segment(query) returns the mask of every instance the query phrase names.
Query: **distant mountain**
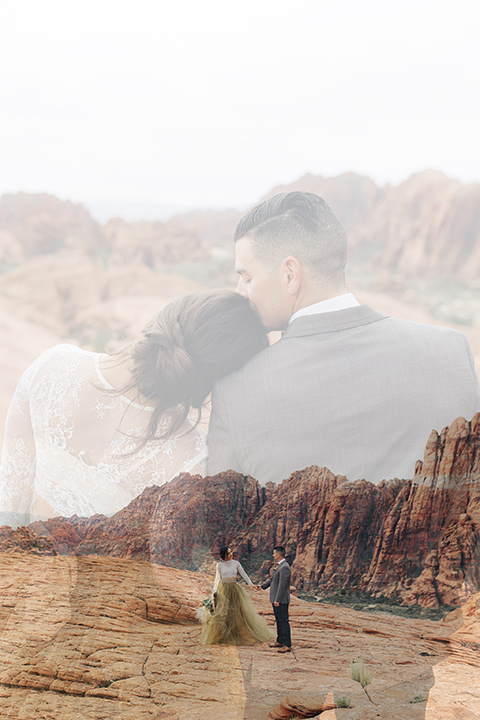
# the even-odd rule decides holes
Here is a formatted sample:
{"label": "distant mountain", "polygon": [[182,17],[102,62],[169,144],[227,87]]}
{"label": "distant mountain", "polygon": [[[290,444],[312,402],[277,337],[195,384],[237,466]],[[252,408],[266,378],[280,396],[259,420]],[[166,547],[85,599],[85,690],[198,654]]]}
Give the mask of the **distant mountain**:
{"label": "distant mountain", "polygon": [[[465,185],[434,170],[424,170],[396,186],[379,187],[369,178],[353,173],[328,178],[307,174],[290,184],[275,187],[266,197],[282,192],[300,190],[318,193],[330,203],[346,226],[350,244],[350,263],[353,269],[360,263],[370,266],[373,272],[386,271],[403,279],[456,281],[480,289],[480,184]],[[34,256],[68,251],[93,257],[107,267],[140,263],[157,270],[170,266],[212,260],[212,249],[222,249],[233,255],[232,233],[242,213],[234,209],[195,211],[179,214],[169,219],[130,222],[117,216],[101,227],[82,205],[60,200],[51,195],[18,193],[0,198],[0,264],[6,269],[17,266]]]}
{"label": "distant mountain", "polygon": [[15,267],[35,256],[62,254],[91,257],[104,266],[114,266],[138,263],[157,269],[173,263],[202,260],[209,258],[209,253],[203,246],[197,232],[192,227],[188,227],[179,220],[129,223],[119,218],[110,220],[103,228],[96,222],[82,205],[60,200],[54,196],[46,194],[29,194],[21,192],[14,195],[5,195],[0,198],[0,263],[6,270]]}
{"label": "distant mountain", "polygon": [[82,205],[60,200],[53,195],[20,193],[3,195],[0,199],[0,266],[17,266],[34,255],[53,254],[65,249],[84,255],[96,255],[102,243],[102,237],[100,227],[91,217]]}

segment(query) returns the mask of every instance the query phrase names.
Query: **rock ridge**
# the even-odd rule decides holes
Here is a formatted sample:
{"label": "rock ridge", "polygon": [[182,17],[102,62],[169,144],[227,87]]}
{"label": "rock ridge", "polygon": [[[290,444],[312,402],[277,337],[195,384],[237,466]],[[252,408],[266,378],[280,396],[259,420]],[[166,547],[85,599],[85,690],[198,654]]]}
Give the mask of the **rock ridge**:
{"label": "rock ridge", "polygon": [[229,471],[205,478],[183,474],[163,487],[150,487],[113,517],[57,518],[14,530],[5,526],[0,529],[0,552],[20,551],[54,555],[93,555],[132,558],[189,570],[211,569],[220,545],[233,544],[251,574],[264,577],[271,568],[271,547],[284,543],[292,569],[292,581],[299,590],[311,592],[360,592],[425,606],[456,605],[480,589],[480,413],[470,421],[460,418],[428,440],[423,461],[418,462],[414,479],[383,481],[377,486],[363,480],[352,482],[325,469],[313,466],[297,472],[278,485],[271,483],[262,489],[254,479]]}

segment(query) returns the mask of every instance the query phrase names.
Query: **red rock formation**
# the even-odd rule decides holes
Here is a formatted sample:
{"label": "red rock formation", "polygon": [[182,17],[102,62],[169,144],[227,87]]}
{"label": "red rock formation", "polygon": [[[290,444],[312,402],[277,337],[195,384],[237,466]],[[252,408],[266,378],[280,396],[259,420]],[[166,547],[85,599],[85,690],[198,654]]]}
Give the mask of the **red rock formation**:
{"label": "red rock formation", "polygon": [[470,423],[460,418],[439,434],[432,432],[423,461],[418,463],[414,480],[392,480],[375,486],[365,481],[349,482],[325,469],[313,467],[294,473],[280,484],[260,488],[254,479],[229,471],[207,478],[185,474],[164,486],[147,488],[140,496],[113,517],[55,519],[16,530],[0,528],[0,551],[24,550],[50,554],[107,555],[146,560],[192,570],[209,563],[221,544],[232,543],[243,557],[250,572],[264,576],[271,566],[271,547],[284,543],[293,566],[292,581],[299,589],[311,591],[358,590],[427,606],[459,603],[480,587],[480,413]]}
{"label": "red rock formation", "polygon": [[178,217],[165,222],[145,222],[129,223],[118,218],[111,220],[102,229],[82,205],[60,200],[53,195],[43,194],[29,194],[21,192],[14,195],[10,194],[0,198],[0,261],[12,265],[18,265],[34,256],[67,252],[76,256],[90,256],[107,266],[115,267],[136,264],[157,269],[165,265],[202,260],[209,257],[209,253],[204,246],[195,227],[185,225]]}
{"label": "red rock formation", "polygon": [[103,229],[108,255],[108,264],[112,267],[129,265],[135,263],[156,269],[162,268],[166,265],[203,260],[209,257],[209,253],[203,245],[196,230],[189,228],[178,218],[174,218],[166,222],[141,222],[129,223],[119,218],[115,218],[109,221]]}
{"label": "red rock formation", "polygon": [[174,218],[191,231],[194,231],[200,238],[203,246],[207,248],[218,247],[223,247],[228,248],[233,256],[234,245],[233,240],[233,232],[243,212],[232,209],[224,210],[195,210],[178,215]]}
{"label": "red rock formation", "polygon": [[[329,202],[345,224],[349,238],[352,265],[361,260],[377,271],[381,268],[401,276],[429,279],[440,277],[458,280],[477,287],[480,268],[480,186],[476,184],[465,185],[436,171],[428,170],[413,175],[399,185],[380,188],[370,179],[351,172],[329,178],[307,174],[290,184],[275,187],[265,198],[284,191],[301,190],[320,194]],[[52,195],[19,193],[0,197],[0,261],[17,264],[34,255],[56,252],[61,249],[74,250],[76,254],[91,254],[113,268],[135,263],[158,269],[165,265],[209,259],[211,246],[231,248],[233,232],[241,213],[233,210],[190,213],[179,215],[166,222],[143,222],[129,223],[119,218],[112,219],[102,229],[81,205],[59,200]]]}
{"label": "red rock formation", "polygon": [[82,205],[60,200],[53,195],[43,194],[29,194],[21,192],[14,195],[10,194],[0,198],[0,261],[16,263],[21,262],[35,255],[55,253],[62,249],[72,250],[77,253],[93,255],[99,252],[102,241],[100,227],[91,217],[88,212]]}
{"label": "red rock formation", "polygon": [[376,265],[398,272],[401,276],[428,278],[440,277],[459,280],[478,285],[480,254],[479,242],[480,236],[480,186],[476,184],[463,185],[437,171],[427,170],[412,176],[396,187],[388,186],[383,189],[381,198],[369,215],[361,218],[359,225],[351,229],[352,239],[364,253],[370,247],[370,258]]}

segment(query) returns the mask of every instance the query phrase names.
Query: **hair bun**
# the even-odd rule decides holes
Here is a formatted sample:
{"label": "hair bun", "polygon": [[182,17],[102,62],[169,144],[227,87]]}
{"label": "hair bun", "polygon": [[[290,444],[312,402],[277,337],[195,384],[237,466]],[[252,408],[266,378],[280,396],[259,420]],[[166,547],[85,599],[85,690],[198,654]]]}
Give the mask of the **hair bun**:
{"label": "hair bun", "polygon": [[133,361],[132,379],[139,392],[155,407],[149,427],[147,438],[154,438],[157,424],[162,412],[173,411],[177,416],[170,429],[170,434],[179,429],[187,417],[190,408],[200,409],[215,381],[237,369],[254,354],[268,345],[265,332],[259,319],[252,311],[246,299],[231,291],[224,291],[199,295],[190,295],[174,299],[143,329],[144,338],[133,346],[131,353]]}

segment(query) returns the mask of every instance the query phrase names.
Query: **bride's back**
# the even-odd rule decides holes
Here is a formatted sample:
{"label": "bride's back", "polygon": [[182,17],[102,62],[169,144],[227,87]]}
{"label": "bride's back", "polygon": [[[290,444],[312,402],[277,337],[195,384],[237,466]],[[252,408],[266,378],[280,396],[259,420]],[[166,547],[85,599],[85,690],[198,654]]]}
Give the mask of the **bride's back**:
{"label": "bride's back", "polygon": [[191,408],[200,410],[215,381],[238,368],[267,344],[265,331],[246,300],[231,291],[178,297],[167,305],[143,331],[143,338],[118,354],[106,368],[116,379],[112,388],[102,372],[102,363],[106,356],[66,344],[54,347],[42,354],[23,374],[9,410],[0,476],[0,512],[13,514],[15,523],[56,516],[111,514],[122,508],[150,485],[161,485],[182,472],[205,473],[206,433],[187,419]]}
{"label": "bride's back", "polygon": [[[19,385],[14,402],[28,406],[33,433],[31,439],[34,447],[25,446],[25,461],[33,448],[36,454],[36,466],[32,486],[31,514],[35,517],[82,515],[98,513],[111,514],[123,507],[150,485],[161,485],[182,472],[204,473],[206,453],[205,433],[188,420],[174,435],[163,440],[153,440],[139,447],[150,421],[153,408],[139,404],[116,392],[105,379],[100,368],[100,354],[66,344],[54,347],[42,354],[24,375]],[[158,435],[167,433],[172,420],[171,415],[164,414],[158,424]]]}

